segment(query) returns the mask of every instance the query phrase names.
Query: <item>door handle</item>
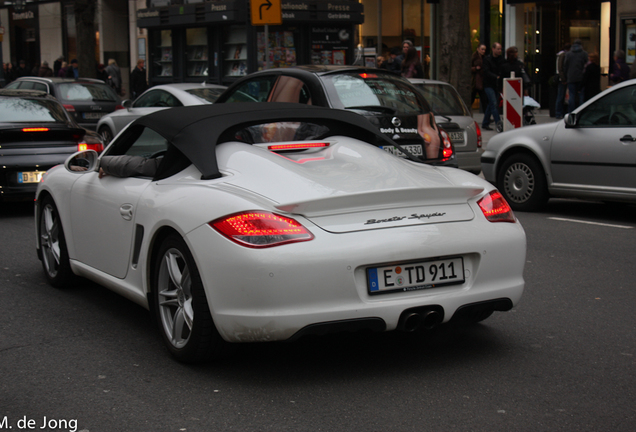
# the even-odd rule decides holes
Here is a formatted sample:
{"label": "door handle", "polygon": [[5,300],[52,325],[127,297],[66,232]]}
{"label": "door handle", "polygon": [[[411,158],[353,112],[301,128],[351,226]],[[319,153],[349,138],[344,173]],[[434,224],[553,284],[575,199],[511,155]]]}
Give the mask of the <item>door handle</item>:
{"label": "door handle", "polygon": [[123,219],[128,221],[132,220],[133,214],[133,205],[131,204],[123,204],[120,208],[120,215],[121,215]]}
{"label": "door handle", "polygon": [[636,142],[636,138],[635,138],[630,135],[626,135],[621,138],[620,137],[620,141],[625,142]]}

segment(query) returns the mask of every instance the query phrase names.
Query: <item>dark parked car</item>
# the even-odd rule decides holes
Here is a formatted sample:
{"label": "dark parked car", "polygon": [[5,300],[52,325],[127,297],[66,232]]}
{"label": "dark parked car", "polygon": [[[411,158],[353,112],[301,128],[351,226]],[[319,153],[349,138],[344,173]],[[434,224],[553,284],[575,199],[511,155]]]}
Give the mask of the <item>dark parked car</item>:
{"label": "dark parked car", "polygon": [[75,152],[90,149],[100,152],[104,149],[100,136],[94,132],[83,129],[72,119],[59,101],[44,92],[29,90],[13,90],[1,89],[0,94],[0,200],[19,199],[33,199],[37,186],[45,172],[50,168],[63,162]]}
{"label": "dark parked car", "polygon": [[478,174],[481,172],[481,156],[483,152],[481,131],[479,126],[472,116],[471,112],[463,101],[455,88],[450,83],[434,80],[413,78],[409,81],[421,91],[435,114],[437,124],[447,132],[451,139],[455,150],[459,168]]}
{"label": "dark parked car", "polygon": [[457,167],[457,160],[448,134],[436,124],[435,118],[427,101],[417,89],[407,80],[386,70],[351,66],[297,66],[299,67],[264,70],[249,75],[233,83],[219,98],[215,103],[250,102],[276,102],[299,103],[353,111],[365,117],[384,134],[393,140],[397,145],[380,145],[383,149],[398,156],[426,163]]}
{"label": "dark parked car", "polygon": [[19,78],[6,86],[7,89],[36,90],[45,92],[53,96],[60,101],[76,122],[82,127],[95,130],[99,120],[105,115],[119,109],[123,109],[120,98],[112,88],[103,81],[95,79],[83,78],[76,79],[64,78],[44,78],[27,76]]}

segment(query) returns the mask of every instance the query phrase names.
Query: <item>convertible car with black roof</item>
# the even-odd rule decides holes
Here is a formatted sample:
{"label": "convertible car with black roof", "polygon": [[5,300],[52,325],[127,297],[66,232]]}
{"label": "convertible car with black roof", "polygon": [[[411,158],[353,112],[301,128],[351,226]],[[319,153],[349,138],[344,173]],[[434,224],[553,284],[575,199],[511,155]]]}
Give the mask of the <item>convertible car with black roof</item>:
{"label": "convertible car with black roof", "polygon": [[114,139],[100,157],[95,151],[79,152],[46,173],[37,190],[35,224],[38,254],[49,284],[62,288],[88,278],[153,311],[167,348],[181,362],[197,362],[215,358],[231,343],[293,340],[306,335],[359,330],[385,331],[426,329],[449,321],[480,322],[496,311],[507,311],[519,302],[524,288],[525,233],[506,202],[491,184],[467,172],[451,168],[426,165],[404,147],[405,159],[380,149],[385,145],[401,147],[362,117],[352,112],[289,103],[241,104],[184,107],[161,111],[135,120]]}

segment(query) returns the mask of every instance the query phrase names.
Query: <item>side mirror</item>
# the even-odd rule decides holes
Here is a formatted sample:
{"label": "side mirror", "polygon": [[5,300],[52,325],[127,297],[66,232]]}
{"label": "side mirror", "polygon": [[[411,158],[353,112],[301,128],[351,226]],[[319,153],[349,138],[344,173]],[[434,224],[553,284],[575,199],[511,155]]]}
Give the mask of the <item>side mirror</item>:
{"label": "side mirror", "polygon": [[132,108],[132,105],[133,101],[129,99],[122,101],[122,106],[127,109]]}
{"label": "side mirror", "polygon": [[94,150],[87,150],[85,151],[77,152],[65,160],[64,165],[67,171],[79,174],[87,172],[97,171],[99,167],[99,160],[98,153]]}
{"label": "side mirror", "polygon": [[569,113],[564,115],[564,120],[566,127],[567,128],[571,128],[576,126],[577,122],[577,115],[574,113]]}

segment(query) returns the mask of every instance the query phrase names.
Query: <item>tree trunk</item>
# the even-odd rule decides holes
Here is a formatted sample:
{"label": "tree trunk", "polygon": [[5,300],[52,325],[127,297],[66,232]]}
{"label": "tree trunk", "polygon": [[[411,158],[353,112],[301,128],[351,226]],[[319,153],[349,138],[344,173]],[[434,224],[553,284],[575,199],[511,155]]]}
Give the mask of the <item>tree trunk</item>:
{"label": "tree trunk", "polygon": [[96,39],[95,29],[96,11],[96,6],[97,0],[74,0],[74,8],[77,37],[77,57],[79,65],[79,76],[94,78],[96,77],[96,57],[95,53]]}
{"label": "tree trunk", "polygon": [[439,80],[449,83],[455,87],[466,104],[470,108],[471,82],[471,58],[472,52],[470,37],[469,6],[467,0],[444,0],[439,3],[440,30],[440,41],[439,72],[438,76]]}

